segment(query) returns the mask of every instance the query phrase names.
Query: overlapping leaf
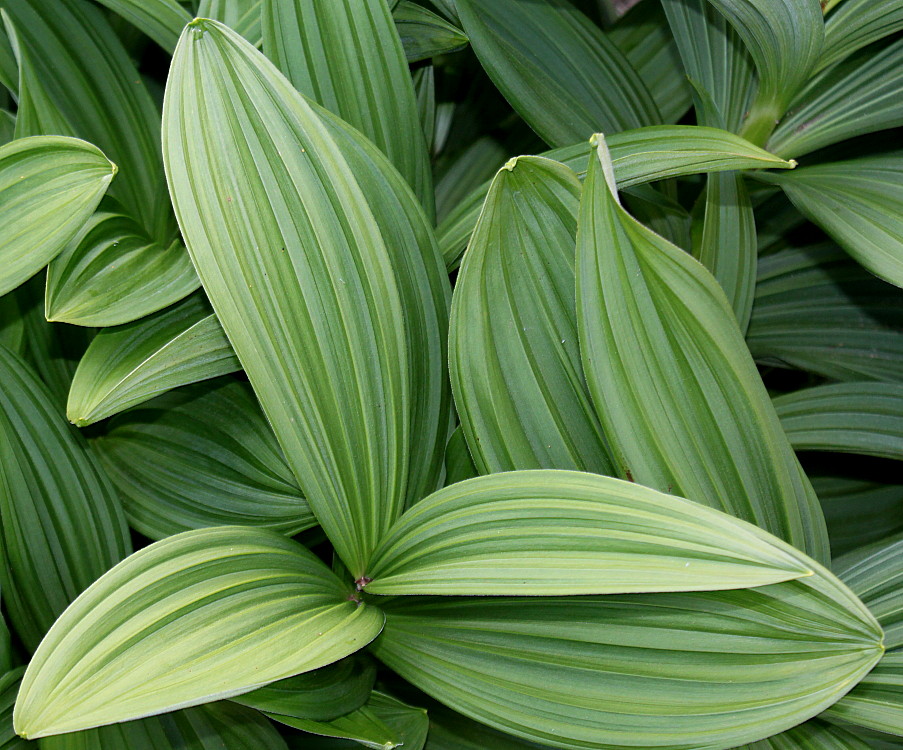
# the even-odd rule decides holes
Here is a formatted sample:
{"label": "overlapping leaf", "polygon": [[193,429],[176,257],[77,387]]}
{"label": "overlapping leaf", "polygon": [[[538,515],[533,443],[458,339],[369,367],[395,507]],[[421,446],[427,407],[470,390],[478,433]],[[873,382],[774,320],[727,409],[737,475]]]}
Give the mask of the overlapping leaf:
{"label": "overlapping leaf", "polygon": [[0,147],[0,218],[6,228],[0,241],[0,295],[4,295],[21,284],[49,263],[79,231],[94,211],[117,172],[117,168],[93,145],[73,138],[49,136],[38,136],[20,139]]}
{"label": "overlapping leaf", "polygon": [[453,53],[467,46],[468,40],[462,31],[431,11],[409,0],[399,0],[392,13],[395,24],[408,62],[412,63],[443,54]]}
{"label": "overlapping leaf", "polygon": [[870,746],[866,742],[847,730],[821,721],[811,721],[772,737],[749,745],[738,750],[869,750]]}
{"label": "overlapping leaf", "polygon": [[34,649],[50,626],[73,599],[130,551],[131,546],[121,505],[113,489],[80,436],[66,422],[61,410],[53,403],[51,395],[21,358],[0,346],[0,518],[2,522],[2,582],[4,603],[12,624],[27,648]]}
{"label": "overlapping leaf", "polygon": [[890,35],[903,28],[903,9],[897,0],[846,0],[828,15],[825,25],[825,41],[823,54],[819,62],[819,68],[826,68],[859,49],[877,40]]}
{"label": "overlapping leaf", "polygon": [[18,734],[33,738],[128,720],[239,694],[276,680],[321,667],[363,648],[381,629],[384,615],[365,604],[349,600],[352,591],[304,547],[271,531],[232,527],[184,532],[140,550],[101,578],[66,611],[45,638],[25,673],[14,716]]}
{"label": "overlapping leaf", "polygon": [[175,47],[182,28],[191,20],[191,16],[177,0],[100,0],[101,3],[134,25],[157,42],[164,49],[171,53]]}
{"label": "overlapping leaf", "polygon": [[215,315],[201,295],[195,295],[170,308],[132,323],[102,331],[91,342],[75,373],[67,404],[67,417],[78,426],[88,425],[141,403],[176,387],[230,373],[241,368]]}
{"label": "overlapping leaf", "polygon": [[25,750],[29,747],[29,743],[16,735],[12,720],[13,708],[24,668],[19,668],[11,671],[5,671],[0,677],[0,750]]}
{"label": "overlapping leaf", "polygon": [[825,514],[831,543],[832,555],[837,556],[903,531],[903,484],[887,484],[867,479],[816,475],[811,479]]}
{"label": "overlapping leaf", "polygon": [[634,220],[621,208],[607,149],[600,138],[597,156],[592,157],[581,204],[577,250],[577,305],[581,353],[589,389],[621,476],[712,506],[759,525],[822,561],[828,558],[826,530],[817,499],[784,434],[723,293],[710,273],[690,256]]}

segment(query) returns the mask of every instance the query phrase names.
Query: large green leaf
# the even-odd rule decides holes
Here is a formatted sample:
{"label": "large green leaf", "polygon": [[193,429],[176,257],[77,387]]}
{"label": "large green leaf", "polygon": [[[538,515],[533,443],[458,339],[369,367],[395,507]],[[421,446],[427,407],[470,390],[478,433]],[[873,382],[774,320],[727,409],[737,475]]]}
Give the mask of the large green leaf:
{"label": "large green leaf", "polygon": [[262,43],[262,24],[263,0],[199,0],[197,16],[218,20],[229,26],[255,46],[259,48]]}
{"label": "large green leaf", "polygon": [[783,119],[768,143],[768,149],[783,156],[797,157],[853,137],[903,125],[903,38],[879,51],[869,48],[843,62],[823,75],[813,79],[796,101],[789,116]]}
{"label": "large green leaf", "polygon": [[428,153],[419,118],[414,91],[404,52],[386,0],[370,0],[364,4],[358,0],[265,0],[263,7],[264,50],[297,89],[354,126],[371,139],[389,158],[407,180],[428,212],[432,214],[434,201]]}
{"label": "large green leaf", "polygon": [[4,295],[21,284],[49,263],[77,233],[95,210],[117,171],[117,167],[109,161],[99,149],[83,141],[67,137],[37,136],[17,140],[0,147],[0,219],[6,228],[0,246],[0,295]]}
{"label": "large green leaf", "polygon": [[252,393],[246,384],[227,380],[181,389],[113,419],[107,432],[93,441],[93,447],[123,500],[130,525],[155,540],[186,530],[221,525],[261,526],[292,535],[317,524]]}
{"label": "large green leaf", "polygon": [[394,22],[403,46],[407,61],[411,63],[460,50],[467,46],[468,40],[462,31],[431,11],[409,0],[400,0],[392,12]]}
{"label": "large green leaf", "polygon": [[53,404],[51,395],[21,358],[0,346],[0,509],[3,561],[0,570],[5,608],[16,631],[28,649],[34,649],[50,626],[73,599],[131,550],[123,511],[113,489],[80,436],[66,422],[61,410]]}
{"label": "large green leaf", "polygon": [[376,676],[376,666],[372,659],[355,655],[323,668],[285,679],[236,697],[234,701],[271,714],[320,721],[329,721],[361,708],[370,696]]}
{"label": "large green leaf", "polygon": [[91,342],[75,373],[67,404],[67,417],[78,426],[89,425],[179,386],[234,372],[241,368],[220,325],[202,295],[195,295],[172,307],[135,322],[102,331]]}
{"label": "large green leaf", "polygon": [[79,597],[49,632],[26,670],[14,715],[17,732],[32,738],[99,726],[237,695],[276,680],[321,667],[360,649],[379,633],[384,617],[379,611],[353,599],[351,585],[339,580],[307,548],[272,531],[237,527],[222,527],[186,532],[152,544],[123,561]]}
{"label": "large green leaf", "polygon": [[903,381],[903,292],[875,277],[832,243],[789,249],[760,258],[752,317],[746,340],[755,359],[766,364],[803,369],[836,380],[851,381],[860,380]]}
{"label": "large green leaf", "polygon": [[882,653],[880,629],[866,608],[830,573],[816,565],[814,577],[739,591],[594,597],[522,598],[397,597],[386,603],[386,629],[374,645],[376,655],[398,673],[450,707],[505,732],[554,747],[585,750],[730,748],[780,732],[808,719],[846,693],[873,666]]}
{"label": "large green leaf", "polygon": [[527,123],[552,147],[561,147],[585,140],[595,131],[615,132],[660,123],[660,116],[652,97],[620,49],[567,0],[457,0],[456,5],[464,30],[483,66],[498,88]]}
{"label": "large green leaf", "polygon": [[11,671],[6,671],[0,675],[0,750],[27,750],[29,743],[16,735],[13,725],[12,715],[15,702],[24,668],[19,668]]}
{"label": "large green leaf", "polygon": [[818,386],[783,395],[774,400],[774,404],[788,438],[796,450],[810,450],[854,453],[903,460],[903,385],[894,383],[851,382]]}
{"label": "large green leaf", "polygon": [[828,557],[827,535],[817,499],[786,438],[725,297],[712,275],[689,255],[637,222],[620,206],[609,154],[600,136],[597,156],[592,156],[581,203],[577,249],[577,306],[581,352],[589,389],[622,477],[713,506],[756,524],[824,562]]}
{"label": "large green leaf", "polygon": [[767,739],[745,746],[738,750],[869,750],[870,746],[848,730],[819,721],[811,721]]}
{"label": "large green leaf", "polygon": [[760,530],[711,509],[628,482],[587,473],[543,470],[494,474],[450,486],[415,505],[396,523],[368,566],[366,592],[389,595],[430,594],[455,595],[569,595],[714,590],[765,585],[813,574],[806,559]]}
{"label": "large green leaf", "polygon": [[903,152],[889,152],[881,155],[841,162],[833,162],[807,167],[779,176],[774,172],[762,172],[760,178],[780,185],[797,208],[836,240],[856,260],[876,275],[898,286],[903,286]]}
{"label": "large green leaf", "polygon": [[827,16],[825,27],[825,42],[823,54],[819,62],[819,68],[825,68],[841,60],[853,52],[877,40],[890,35],[903,28],[903,8],[897,0],[845,0]]}
{"label": "large green leaf", "polygon": [[498,172],[487,197],[456,284],[449,341],[451,378],[458,412],[475,462],[481,473],[537,468],[586,470],[604,474],[612,474],[612,463],[584,381],[577,338],[574,259],[577,212],[581,187],[576,175],[564,165],[539,157],[518,157]]}
{"label": "large green leaf", "polygon": [[272,714],[268,714],[271,718],[294,728],[318,735],[353,740],[359,745],[376,750],[392,750],[403,746],[407,750],[422,750],[429,730],[429,725],[426,711],[406,704],[384,693],[373,692],[365,706],[330,722],[319,722]]}
{"label": "large green leaf", "polygon": [[429,706],[430,727],[425,750],[485,750],[490,747],[494,750],[548,750],[548,746],[530,742],[499,731],[470,719],[441,705]]}
{"label": "large green leaf", "polygon": [[350,571],[358,577],[383,531],[402,510],[406,485],[411,401],[406,324],[394,266],[403,266],[387,250],[361,187],[321,118],[260,53],[231,31],[216,22],[198,21],[186,28],[175,56],[167,90],[164,118],[164,144],[169,182],[179,221],[206,291],[316,515]]}
{"label": "large green leaf", "polygon": [[814,475],[812,481],[826,517],[833,556],[837,556],[903,531],[903,484],[887,484],[868,479],[840,476]]}
{"label": "large green leaf", "polygon": [[168,52],[172,53],[183,27],[191,20],[191,16],[177,0],[100,0],[101,3],[120,16],[134,25],[149,36]]}
{"label": "large green leaf", "polygon": [[[792,168],[796,164],[771,155],[736,135],[714,128],[676,125],[650,127],[614,134],[608,141],[619,187],[626,188],[689,174],[746,169]],[[448,267],[456,265],[475,226],[490,186],[488,182],[459,203],[437,229],[441,249]],[[543,156],[563,163],[583,178],[592,149],[588,142],[581,143],[547,152]]]}

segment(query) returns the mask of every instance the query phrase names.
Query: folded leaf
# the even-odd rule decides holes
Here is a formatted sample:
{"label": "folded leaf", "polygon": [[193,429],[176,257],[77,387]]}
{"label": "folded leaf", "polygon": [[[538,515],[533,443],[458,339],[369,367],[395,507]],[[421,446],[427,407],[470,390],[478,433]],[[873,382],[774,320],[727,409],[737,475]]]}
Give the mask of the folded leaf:
{"label": "folded leaf", "polygon": [[845,0],[827,16],[825,27],[825,39],[824,50],[818,65],[819,69],[824,69],[839,61],[859,49],[877,40],[890,35],[903,28],[903,8],[897,0]]}
{"label": "folded leaf", "polygon": [[130,525],[150,538],[159,539],[190,529],[224,525],[261,526],[290,536],[317,524],[249,387],[244,383],[227,380],[181,389],[114,418],[105,434],[93,440],[93,447],[123,501]]}
{"label": "folded leaf", "polygon": [[459,29],[446,21],[441,17],[417,4],[408,0],[400,0],[392,12],[397,31],[402,43],[407,61],[411,63],[441,55],[456,52],[466,47],[468,43],[466,35]]}
{"label": "folded leaf", "polygon": [[650,94],[622,52],[585,16],[565,0],[544,0],[540,3],[523,0],[456,0],[456,7],[465,31],[477,56],[490,77],[521,117],[553,148],[583,141],[598,130],[615,132],[660,123],[660,115]]}
{"label": "folded leaf", "polygon": [[887,484],[875,481],[839,476],[824,476],[814,475],[812,481],[826,517],[833,556],[838,556],[857,548],[870,544],[903,531],[903,484]]}
{"label": "folded leaf", "polygon": [[785,732],[746,746],[737,750],[870,750],[870,746],[848,730],[815,720],[808,722]]}
{"label": "folded leaf", "polygon": [[405,497],[411,400],[405,323],[395,268],[404,264],[390,256],[361,187],[322,119],[260,53],[222,24],[200,20],[186,28],[175,56],[167,89],[164,118],[164,150],[174,205],[190,252],[207,293],[315,514],[353,575],[363,575],[365,560],[386,527],[400,514]]}
{"label": "folded leaf", "polygon": [[821,164],[796,170],[780,177],[775,172],[764,172],[757,176],[764,180],[780,185],[797,208],[832,237],[856,260],[877,276],[898,286],[903,286],[903,152],[893,152],[874,157]]}
{"label": "folded leaf", "polygon": [[195,295],[168,309],[129,324],[101,331],[93,340],[81,361],[73,379],[67,405],[67,417],[78,426],[89,425],[179,386],[230,373],[241,368],[216,317],[202,295]]}
{"label": "folded leaf", "polygon": [[100,150],[88,143],[73,138],[50,136],[37,136],[17,140],[0,147],[0,218],[6,229],[0,242],[0,295],[4,295],[30,278],[57,256],[91,216],[117,172],[117,167],[108,160]]}
{"label": "folded leaf", "polygon": [[510,734],[557,748],[618,750],[651,747],[674,750],[690,747],[732,748],[789,729],[836,701],[870,670],[882,653],[880,630],[864,606],[827,571],[817,566],[814,577],[739,591],[594,597],[512,598],[397,597],[386,603],[386,629],[373,646],[377,656],[406,679],[457,711]]}
{"label": "folded leaf", "polygon": [[807,560],[762,531],[719,512],[627,482],[591,474],[545,470],[494,474],[448,487],[421,501],[401,518],[375,553],[368,569],[366,591],[374,594],[515,595],[537,596],[715,590],[760,586],[813,574]]}
{"label": "folded leaf", "polygon": [[191,16],[177,0],[100,0],[101,3],[120,16],[134,25],[157,42],[165,50],[171,53],[174,49],[182,29],[191,20]]}
{"label": "folded leaf", "polygon": [[903,460],[903,385],[890,383],[852,382],[826,385],[803,389],[774,399],[774,404],[788,438],[796,450],[830,451],[860,454]]}
{"label": "folded leaf", "polygon": [[376,676],[376,665],[372,660],[355,655],[323,668],[285,679],[236,697],[234,701],[271,714],[317,721],[328,721],[350,713],[362,707],[370,696]]}
{"label": "folded leaf", "polygon": [[753,311],[746,341],[755,359],[768,365],[798,368],[836,380],[851,381],[864,380],[903,381],[903,292],[875,277],[832,243],[789,249],[759,258]]}
{"label": "folded leaf", "polygon": [[27,648],[33,650],[62,611],[90,584],[132,550],[119,498],[79,434],[67,424],[61,410],[53,403],[51,395],[21,358],[0,346],[0,525],[3,561],[0,571],[4,603],[11,623]]}
{"label": "folded leaf", "polygon": [[314,100],[358,129],[383,151],[406,179],[430,215],[433,210],[432,180],[426,143],[421,129],[413,87],[404,52],[386,0],[370,0],[364,4],[357,0],[266,0],[263,4],[263,50],[300,92]]}
{"label": "folded leaf", "polygon": [[589,389],[622,477],[703,503],[750,521],[823,561],[829,557],[823,516],[813,491],[786,438],[722,290],[709,272],[689,255],[637,222],[620,207],[608,152],[600,136],[597,157],[592,157],[581,203],[577,247],[577,308],[582,359]]}
{"label": "folded leaf", "polygon": [[197,289],[200,284],[185,248],[178,239],[162,245],[141,232],[139,225],[109,202],[89,220],[59,256],[48,267],[45,313],[48,320],[86,326],[113,326],[135,321],[166,307]]}
{"label": "folded leaf", "polygon": [[384,617],[379,611],[353,599],[351,586],[339,580],[306,548],[271,531],[234,527],[189,531],[158,542],[134,554],[97,581],[58,619],[27,668],[13,718],[18,734],[31,738],[78,730],[141,717],[237,695],[276,680],[324,666],[362,648],[380,632]]}
{"label": "folded leaf", "polygon": [[540,468],[585,470],[607,475],[613,471],[605,439],[589,398],[580,362],[575,305],[574,247],[581,185],[573,171],[563,165],[540,157],[518,157],[501,169],[491,185],[456,284],[449,341],[450,374],[458,412],[476,466],[481,473]]}

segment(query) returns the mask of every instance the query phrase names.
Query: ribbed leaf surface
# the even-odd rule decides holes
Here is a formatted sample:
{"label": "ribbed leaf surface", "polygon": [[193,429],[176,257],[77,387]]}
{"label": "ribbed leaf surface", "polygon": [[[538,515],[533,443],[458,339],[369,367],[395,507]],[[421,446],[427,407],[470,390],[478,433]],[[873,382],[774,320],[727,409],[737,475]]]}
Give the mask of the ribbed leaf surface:
{"label": "ribbed leaf surface", "polygon": [[890,35],[903,28],[903,8],[897,0],[844,0],[827,17],[825,25],[825,42],[823,54],[819,62],[819,68],[826,68],[874,41]]}
{"label": "ribbed leaf surface", "polygon": [[431,11],[409,0],[399,0],[392,13],[397,31],[402,43],[407,61],[411,63],[460,50],[467,46],[468,40],[462,31]]}
{"label": "ribbed leaf surface", "polygon": [[37,136],[17,140],[0,147],[0,220],[5,228],[0,244],[0,295],[4,295],[31,277],[58,255],[91,216],[117,172],[117,168],[95,146],[77,139],[51,136]]}
{"label": "ribbed leaf surface", "polygon": [[191,20],[191,16],[177,0],[100,0],[100,2],[114,12],[134,25],[157,42],[162,48],[171,53],[175,47],[182,28]]}
{"label": "ribbed leaf surface", "polygon": [[13,727],[12,713],[24,668],[17,668],[16,670],[4,672],[0,677],[0,750],[27,750],[31,745],[25,740],[17,736]]}
{"label": "ribbed leaf surface", "polygon": [[825,514],[831,545],[832,554],[836,557],[859,547],[867,545],[903,531],[903,483],[887,484],[871,480],[829,475],[821,476],[812,476],[813,484]]}
{"label": "ribbed leaf surface", "polygon": [[870,750],[870,746],[848,730],[819,721],[811,721],[772,737],[749,745],[738,750]]}
{"label": "ribbed leaf surface", "polygon": [[824,562],[828,557],[827,536],[818,501],[784,434],[724,294],[710,273],[690,256],[637,222],[620,207],[607,149],[600,138],[598,157],[592,157],[581,204],[577,252],[577,304],[581,351],[588,385],[621,476],[713,506],[756,524]]}
{"label": "ribbed leaf surface", "polygon": [[384,615],[363,603],[350,601],[351,587],[338,579],[313,554],[299,544],[270,531],[231,527],[184,532],[138,551],[100,579],[67,610],[45,638],[28,667],[16,705],[15,720],[18,733],[34,738],[147,716],[239,694],[276,680],[321,667],[363,648],[381,629]]}

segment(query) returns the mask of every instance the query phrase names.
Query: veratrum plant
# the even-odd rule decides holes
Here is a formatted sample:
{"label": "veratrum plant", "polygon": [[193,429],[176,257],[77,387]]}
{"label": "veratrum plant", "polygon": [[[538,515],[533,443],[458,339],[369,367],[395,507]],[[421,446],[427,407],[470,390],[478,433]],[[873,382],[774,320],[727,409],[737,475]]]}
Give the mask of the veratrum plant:
{"label": "veratrum plant", "polygon": [[903,747],[903,287],[903,0],[638,0],[539,0],[0,0],[0,747],[51,750],[276,750],[360,747],[414,750],[856,750]]}

